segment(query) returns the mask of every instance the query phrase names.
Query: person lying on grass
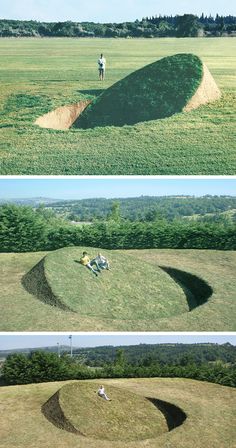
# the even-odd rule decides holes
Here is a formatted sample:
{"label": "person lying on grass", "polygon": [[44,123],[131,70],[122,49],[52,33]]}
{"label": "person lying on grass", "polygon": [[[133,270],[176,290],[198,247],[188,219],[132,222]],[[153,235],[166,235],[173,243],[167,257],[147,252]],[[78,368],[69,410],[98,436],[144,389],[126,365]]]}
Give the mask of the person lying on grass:
{"label": "person lying on grass", "polygon": [[100,253],[98,253],[98,254],[95,258],[91,260],[90,264],[93,265],[95,264],[98,270],[104,269],[109,270],[110,270],[109,260]]}
{"label": "person lying on grass", "polygon": [[111,399],[106,395],[105,390],[103,385],[101,385],[97,392],[98,396],[101,396],[99,397],[103,398],[108,401],[111,401]]}
{"label": "person lying on grass", "polygon": [[100,268],[99,270],[98,266],[96,271],[92,266],[90,259],[87,252],[85,251],[84,251],[81,258],[80,257],[79,263],[83,265],[84,266],[85,266],[90,270],[97,276],[98,276],[98,272],[100,272]]}

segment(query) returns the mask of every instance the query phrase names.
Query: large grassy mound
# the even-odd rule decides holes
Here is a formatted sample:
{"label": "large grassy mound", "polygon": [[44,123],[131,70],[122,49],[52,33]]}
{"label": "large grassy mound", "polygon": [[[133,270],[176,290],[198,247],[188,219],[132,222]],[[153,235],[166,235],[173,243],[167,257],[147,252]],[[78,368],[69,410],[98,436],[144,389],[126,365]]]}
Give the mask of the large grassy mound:
{"label": "large grassy mound", "polygon": [[65,420],[70,423],[77,433],[89,437],[102,440],[122,440],[126,441],[137,440],[142,440],[156,437],[169,430],[164,416],[151,401],[144,397],[117,387],[109,386],[106,388],[106,392],[112,401],[107,401],[100,397],[95,393],[99,386],[99,384],[88,382],[82,383],[73,383],[63,386],[60,390],[58,396],[58,405],[61,409]]}
{"label": "large grassy mound", "polygon": [[[102,409],[108,409],[112,418],[115,406],[124,406],[128,412],[124,424],[127,429],[127,421],[132,422],[135,413],[141,412],[144,416],[143,410],[133,409],[133,413],[126,405],[125,400],[120,404],[118,390],[121,397],[127,396],[128,400],[135,395],[130,405],[147,403],[145,397],[149,397],[171,403],[186,413],[188,418],[175,429],[157,434],[157,428],[153,428],[157,435],[153,438],[127,441],[123,440],[101,440],[63,429],[56,425],[50,419],[45,418],[44,405],[65,384],[72,384],[58,382],[6,387],[1,387],[0,407],[3,411],[1,415],[1,448],[69,448],[161,448],[233,448],[235,444],[236,433],[235,422],[235,389],[210,383],[186,379],[172,378],[151,378],[147,379],[114,379],[104,380],[105,389],[111,393],[112,402],[98,401]],[[91,420],[91,425],[99,420],[97,402],[98,398],[94,392],[97,387],[97,381],[85,382],[91,385],[91,394],[94,400],[93,408],[89,409],[84,400],[84,409],[80,408]],[[150,407],[150,416],[152,423],[162,428],[160,413],[154,407],[155,423],[151,416],[152,412]],[[74,383],[82,387],[84,397],[90,399],[83,381]],[[73,400],[73,405],[78,406],[70,393],[68,398]],[[79,402],[81,397],[76,393]]]}
{"label": "large grassy mound", "polygon": [[59,303],[64,304],[67,308],[76,312],[82,316],[86,316],[109,319],[144,320],[171,316],[189,311],[188,304],[184,292],[171,277],[157,266],[155,267],[145,261],[141,261],[134,256],[130,256],[123,251],[112,251],[102,250],[103,254],[110,260],[111,270],[103,270],[97,277],[85,267],[78,263],[83,251],[86,249],[92,259],[100,250],[96,248],[69,247],[57,250],[47,255],[44,261],[44,267],[45,277],[52,292]]}
{"label": "large grassy mound", "polygon": [[132,73],[123,79],[119,81],[105,91],[90,105],[86,109],[77,120],[75,126],[82,128],[92,128],[98,126],[107,126],[109,125],[120,126],[127,124],[131,125],[140,122],[158,119],[168,117],[178,112],[181,112],[196,91],[201,82],[203,74],[203,65],[199,57],[192,54],[176,54],[176,55],[164,58],[146,66]]}
{"label": "large grassy mound", "polygon": [[[176,299],[171,298],[173,307],[177,306],[174,302],[178,303],[177,312],[185,294],[185,306],[188,301],[188,312],[161,318],[153,313],[151,319],[138,319],[137,316],[142,314],[140,309],[134,309],[132,291],[134,287],[137,293],[136,280],[132,280],[129,290],[121,289],[127,293],[126,306],[129,300],[134,312],[130,319],[120,312],[115,318],[104,318],[99,315],[89,315],[89,306],[90,302],[94,304],[94,298],[87,297],[87,313],[82,314],[72,311],[53,294],[46,279],[44,266],[46,253],[0,254],[1,324],[1,331],[157,331],[236,331],[235,299],[236,279],[235,271],[236,261],[236,251],[194,250],[166,250],[149,249],[143,250],[105,251],[112,263],[112,270],[103,273],[97,278],[85,268],[74,262],[56,261],[56,265],[60,268],[60,276],[67,265],[67,271],[76,266],[76,274],[73,281],[78,281],[78,293],[81,297],[84,291],[79,287],[82,279],[90,289],[90,294],[98,292],[100,301],[100,306],[104,307],[102,300],[104,283],[110,282],[112,276],[118,287],[123,288],[122,282],[129,280],[128,276],[120,278],[119,285],[114,272],[113,257],[115,256],[139,262],[139,269],[143,269],[145,276],[140,286],[144,292],[149,289],[148,282],[152,280],[151,273],[155,271],[155,282],[162,278],[165,283],[165,290],[170,292],[170,288]],[[152,299],[154,306],[159,300],[160,294],[155,297],[145,299],[146,295],[142,298],[138,298],[137,302],[141,304],[146,311],[141,311],[147,315]],[[115,302],[115,293],[119,302],[119,292],[110,288],[111,300]],[[198,296],[198,306],[193,307],[193,296]],[[77,247],[72,249],[77,251],[75,260],[81,254]],[[168,309],[170,297],[166,298],[165,304]],[[68,291],[74,286],[67,283]],[[55,270],[55,280],[60,282]],[[61,252],[57,251],[58,259]],[[53,256],[53,252],[47,255]],[[109,298],[107,292],[106,301]]]}

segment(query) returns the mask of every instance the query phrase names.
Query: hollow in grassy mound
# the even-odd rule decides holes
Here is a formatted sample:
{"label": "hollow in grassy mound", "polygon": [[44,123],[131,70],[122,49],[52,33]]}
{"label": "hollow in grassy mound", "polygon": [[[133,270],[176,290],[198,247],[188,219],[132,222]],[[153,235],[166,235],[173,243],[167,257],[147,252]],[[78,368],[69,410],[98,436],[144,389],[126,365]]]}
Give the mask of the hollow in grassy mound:
{"label": "hollow in grassy mound", "polygon": [[78,103],[73,104],[60,107],[38,118],[35,122],[39,127],[58,130],[66,130],[70,128],[75,121],[91,101],[87,99],[86,101],[82,101]]}
{"label": "hollow in grassy mound", "polygon": [[138,70],[119,81],[105,91],[95,100],[86,109],[75,122],[74,126],[80,128],[93,128],[99,126],[116,126],[131,125],[136,123],[168,117],[176,113],[183,111],[188,111],[201,105],[219,98],[220,92],[207,68],[196,55],[183,53],[161,59]]}
{"label": "hollow in grassy mound", "polygon": [[187,302],[188,300],[189,311],[191,311],[197,307],[206,303],[213,293],[212,287],[204,280],[198,276],[197,276],[185,271],[165,266],[159,266],[162,270],[166,272],[174,279],[177,284],[179,284],[184,291],[186,296]]}
{"label": "hollow in grassy mound", "polygon": [[78,262],[85,249],[92,259],[101,249],[94,248],[68,247],[48,254],[45,258],[44,264],[45,276],[51,291],[60,303],[83,316],[107,319],[130,320],[151,320],[181,314],[189,310],[184,291],[166,272],[145,262],[140,262],[135,256],[131,256],[122,251],[102,250],[103,254],[109,259],[111,266],[111,271],[102,271],[97,277],[85,267]]}
{"label": "hollow in grassy mound", "polygon": [[107,401],[97,395],[96,391],[99,387],[99,384],[84,381],[83,383],[73,383],[63,386],[42,408],[44,415],[54,424],[62,429],[95,439],[115,441],[131,441],[155,438],[168,431],[168,424],[165,416],[159,409],[157,404],[146,398],[129,391],[108,385],[105,391],[112,401]]}

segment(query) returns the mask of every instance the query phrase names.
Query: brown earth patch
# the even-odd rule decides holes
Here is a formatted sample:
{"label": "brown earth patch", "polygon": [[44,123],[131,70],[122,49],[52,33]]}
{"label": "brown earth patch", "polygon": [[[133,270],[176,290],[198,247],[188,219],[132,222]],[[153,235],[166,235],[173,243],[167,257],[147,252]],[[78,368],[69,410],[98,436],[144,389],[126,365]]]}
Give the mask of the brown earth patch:
{"label": "brown earth patch", "polygon": [[203,74],[201,83],[197,90],[183,110],[184,111],[188,112],[199,107],[200,106],[204,104],[212,102],[220,98],[221,94],[221,93],[215,82],[215,81],[210,72],[205,64],[203,64]]}
{"label": "brown earth patch", "polygon": [[84,110],[91,102],[91,100],[85,100],[78,103],[73,104],[60,107],[38,118],[35,122],[39,127],[58,130],[66,130],[70,128],[75,121]]}

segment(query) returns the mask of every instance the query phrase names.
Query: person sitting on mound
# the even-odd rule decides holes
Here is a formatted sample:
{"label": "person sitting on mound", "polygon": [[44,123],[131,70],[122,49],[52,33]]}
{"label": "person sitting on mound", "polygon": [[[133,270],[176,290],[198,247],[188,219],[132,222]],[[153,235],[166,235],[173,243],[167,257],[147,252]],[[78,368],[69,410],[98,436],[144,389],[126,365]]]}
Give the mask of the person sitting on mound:
{"label": "person sitting on mound", "polygon": [[86,251],[84,251],[82,255],[82,257],[81,257],[79,262],[84,266],[85,266],[90,270],[97,276],[98,276],[98,273],[96,272],[100,272],[100,269],[95,270],[92,266],[90,259]]}
{"label": "person sitting on mound", "polygon": [[101,253],[97,253],[99,254],[92,260],[91,261],[91,265],[95,264],[98,270],[104,269],[109,270],[110,270],[110,267],[109,262],[106,257],[104,257]]}
{"label": "person sitting on mound", "polygon": [[98,395],[102,398],[103,398],[108,401],[111,401],[110,397],[109,399],[105,392],[104,386],[102,385],[101,385],[97,392]]}

